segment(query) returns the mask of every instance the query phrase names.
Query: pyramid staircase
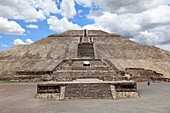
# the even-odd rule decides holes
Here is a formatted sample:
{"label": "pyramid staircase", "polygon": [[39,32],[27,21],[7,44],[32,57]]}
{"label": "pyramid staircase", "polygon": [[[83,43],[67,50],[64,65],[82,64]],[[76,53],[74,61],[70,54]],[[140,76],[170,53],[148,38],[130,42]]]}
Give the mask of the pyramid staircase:
{"label": "pyramid staircase", "polygon": [[84,34],[82,38],[81,36],[78,44],[78,53],[77,54],[78,58],[82,58],[85,57],[88,58],[86,57],[91,58],[95,58],[94,49],[93,45],[93,41],[92,41],[91,37],[88,36],[88,31],[86,30],[84,30]]}

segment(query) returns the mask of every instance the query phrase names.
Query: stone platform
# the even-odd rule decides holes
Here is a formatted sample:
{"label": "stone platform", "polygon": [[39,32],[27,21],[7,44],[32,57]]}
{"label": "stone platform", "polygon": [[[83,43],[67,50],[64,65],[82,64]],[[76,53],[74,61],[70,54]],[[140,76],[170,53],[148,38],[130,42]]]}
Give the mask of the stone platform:
{"label": "stone platform", "polygon": [[76,80],[78,81],[66,82],[53,82],[41,83],[37,84],[37,93],[36,98],[54,98],[57,100],[78,99],[116,99],[128,97],[138,97],[137,88],[136,83],[132,81],[92,81],[86,80],[84,81],[80,80]]}

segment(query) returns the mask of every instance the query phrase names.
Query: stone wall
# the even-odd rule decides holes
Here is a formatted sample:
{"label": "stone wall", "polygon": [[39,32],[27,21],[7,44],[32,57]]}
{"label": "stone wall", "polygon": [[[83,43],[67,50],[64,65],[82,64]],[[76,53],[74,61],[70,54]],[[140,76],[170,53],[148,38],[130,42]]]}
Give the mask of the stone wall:
{"label": "stone wall", "polygon": [[136,92],[117,92],[116,94],[117,98],[121,98],[134,97],[139,97],[139,94]]}
{"label": "stone wall", "polygon": [[110,89],[110,85],[108,84],[91,84],[83,83],[81,84],[67,84],[66,86],[65,99],[111,99],[112,97],[111,91]]}
{"label": "stone wall", "polygon": [[[116,80],[114,76],[116,76],[114,72],[100,71],[79,71],[75,72],[77,71],[64,72],[60,71],[61,72],[56,72],[52,75],[53,79],[54,77],[56,81],[71,81],[77,78],[98,78],[102,80],[109,81]],[[115,77],[118,78],[120,77]]]}
{"label": "stone wall", "polygon": [[[76,79],[77,78],[97,78],[106,81],[110,81],[115,80],[115,81],[124,79],[124,74],[115,67],[109,60],[105,59],[65,59],[60,62],[56,64],[57,65],[52,67],[54,68],[50,70],[52,71],[17,71],[16,74],[16,78],[14,79],[21,81],[60,81],[71,81]],[[90,62],[90,66],[83,66],[83,62],[85,61],[89,61]]]}
{"label": "stone wall", "polygon": [[131,79],[135,79],[142,78],[147,80],[153,78],[163,78],[163,74],[159,73],[158,73],[155,71],[149,70],[142,68],[126,68],[125,71],[125,73],[130,75],[131,77]]}
{"label": "stone wall", "polygon": [[36,98],[54,98],[57,100],[77,99],[116,99],[128,97],[138,97],[137,89],[136,84],[135,82],[120,82],[122,81],[116,82],[104,82],[100,81],[91,83],[85,82],[84,83],[79,81],[80,82],[62,82],[50,83],[46,83],[38,84],[37,87],[37,93]]}

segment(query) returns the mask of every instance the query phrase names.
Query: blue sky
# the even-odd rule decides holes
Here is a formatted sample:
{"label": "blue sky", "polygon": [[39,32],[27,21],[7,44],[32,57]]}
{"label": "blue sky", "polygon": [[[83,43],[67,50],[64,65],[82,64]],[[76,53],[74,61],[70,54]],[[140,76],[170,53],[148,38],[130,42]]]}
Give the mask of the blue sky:
{"label": "blue sky", "polygon": [[23,0],[1,0],[0,3],[0,51],[10,48],[17,45],[24,44],[30,44],[47,36],[51,34],[64,32],[64,31],[72,29],[98,29],[106,31],[112,33],[116,33],[128,38],[133,41],[143,44],[149,45],[153,45],[166,50],[170,51],[170,5],[169,7],[170,1],[168,0],[138,0],[127,0],[129,1],[122,0],[116,1],[118,0]]}

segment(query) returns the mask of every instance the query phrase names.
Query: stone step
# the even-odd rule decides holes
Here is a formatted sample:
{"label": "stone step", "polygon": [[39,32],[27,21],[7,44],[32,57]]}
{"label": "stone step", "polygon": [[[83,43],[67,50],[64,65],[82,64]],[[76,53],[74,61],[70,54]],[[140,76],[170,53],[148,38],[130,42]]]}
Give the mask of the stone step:
{"label": "stone step", "polygon": [[91,99],[112,99],[112,96],[111,89],[109,84],[104,84],[94,83],[92,84],[82,83],[80,84],[67,84],[66,86],[65,95],[65,99],[88,99],[86,98]]}
{"label": "stone step", "polygon": [[93,43],[81,43],[79,44],[78,45],[78,57],[90,57],[94,58],[95,54],[94,56],[94,52]]}

